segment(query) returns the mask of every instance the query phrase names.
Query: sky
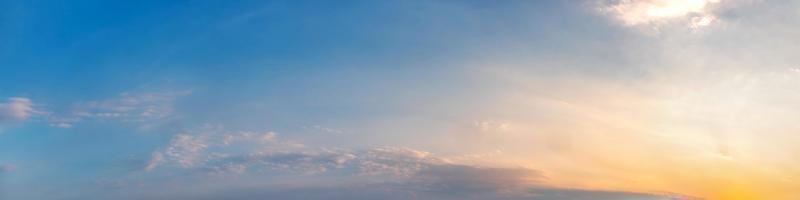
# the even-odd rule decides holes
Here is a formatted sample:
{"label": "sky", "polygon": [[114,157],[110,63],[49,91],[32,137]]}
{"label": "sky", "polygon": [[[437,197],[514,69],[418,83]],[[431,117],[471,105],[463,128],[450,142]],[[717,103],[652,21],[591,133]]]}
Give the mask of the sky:
{"label": "sky", "polygon": [[335,1],[158,1],[44,0],[22,1],[0,0],[0,199],[62,200],[111,199],[164,199],[177,200],[344,199],[659,200],[800,200],[800,124],[800,56],[800,2],[787,0],[663,0],[485,1],[481,0]]}

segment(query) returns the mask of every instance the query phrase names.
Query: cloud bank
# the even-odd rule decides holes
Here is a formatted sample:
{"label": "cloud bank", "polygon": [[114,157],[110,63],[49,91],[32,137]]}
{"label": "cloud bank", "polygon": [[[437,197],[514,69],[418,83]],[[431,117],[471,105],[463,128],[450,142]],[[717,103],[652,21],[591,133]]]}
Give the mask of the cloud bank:
{"label": "cloud bank", "polygon": [[[548,179],[544,172],[534,169],[518,167],[485,166],[459,162],[429,152],[402,147],[382,147],[360,150],[314,147],[295,142],[280,139],[275,132],[257,132],[247,131],[227,132],[219,130],[205,130],[198,133],[187,132],[175,135],[167,145],[154,153],[142,169],[146,175],[168,176],[168,180],[195,180],[168,186],[172,192],[161,195],[156,194],[134,195],[130,198],[209,199],[253,200],[258,199],[473,199],[530,199],[545,200],[554,199],[595,200],[616,199],[649,200],[688,199],[688,197],[664,194],[649,194],[609,191],[600,191],[566,188],[546,187]],[[211,185],[191,185],[197,179],[215,183]],[[280,182],[287,176],[295,181]]]}

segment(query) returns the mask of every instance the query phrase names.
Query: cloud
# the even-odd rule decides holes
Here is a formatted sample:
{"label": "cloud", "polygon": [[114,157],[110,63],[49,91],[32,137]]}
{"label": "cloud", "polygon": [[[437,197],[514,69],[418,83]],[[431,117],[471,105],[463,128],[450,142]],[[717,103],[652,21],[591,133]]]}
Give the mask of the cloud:
{"label": "cloud", "polygon": [[153,152],[151,155],[151,157],[147,162],[144,168],[146,171],[150,171],[154,169],[164,160],[164,156],[163,153],[159,152]]}
{"label": "cloud", "polygon": [[[147,171],[153,170],[162,165],[185,168],[205,167],[211,169],[218,169],[222,167],[218,166],[207,166],[208,163],[231,157],[229,154],[240,154],[245,153],[237,150],[245,149],[243,151],[252,153],[257,150],[253,147],[260,147],[267,143],[270,143],[276,140],[277,133],[268,131],[266,132],[241,131],[235,132],[225,132],[213,127],[204,127],[198,130],[190,131],[195,133],[181,133],[173,136],[168,145],[161,150],[152,153],[151,157],[145,165],[144,169]],[[287,146],[292,144],[284,142]]]}
{"label": "cloud", "polygon": [[241,142],[245,141],[266,142],[270,142],[275,140],[278,135],[274,132],[269,132],[259,133],[248,131],[244,131],[244,132],[224,134],[222,143],[225,145],[229,145],[233,143]]}
{"label": "cloud", "polygon": [[[441,158],[423,154],[419,151],[400,148],[386,148],[365,151],[353,154],[332,152],[318,153],[287,152],[254,157],[230,159],[224,164],[205,169],[218,173],[231,173],[239,175],[252,172],[247,169],[256,166],[266,167],[270,170],[287,171],[296,171],[307,175],[312,171],[315,178],[324,179],[308,183],[289,185],[269,185],[267,180],[256,180],[269,186],[255,185],[232,187],[210,193],[193,194],[171,193],[171,199],[230,199],[239,200],[262,199],[446,199],[524,199],[550,200],[563,199],[588,200],[614,200],[621,199],[654,200],[689,199],[684,197],[658,194],[646,194],[629,192],[599,191],[544,187],[539,184],[546,178],[540,171],[522,168],[500,168],[482,167],[444,162]],[[345,173],[350,171],[355,171],[355,174]]]}
{"label": "cloud", "polygon": [[16,166],[12,165],[4,164],[0,164],[0,173],[4,173],[11,172],[16,170]]}
{"label": "cloud", "polygon": [[373,175],[392,175],[402,177],[410,177],[422,170],[428,169],[429,167],[437,165],[443,165],[449,162],[445,159],[433,156],[428,152],[406,148],[390,147],[383,147],[361,152],[358,153],[357,167],[360,174]]}
{"label": "cloud", "polygon": [[281,172],[289,172],[297,174],[320,174],[335,169],[343,167],[356,156],[344,152],[330,151],[302,151],[298,152],[284,151],[279,152],[269,152],[265,153],[261,152],[251,154],[244,156],[236,156],[226,157],[219,160],[213,160],[207,169],[211,169],[215,172],[221,172],[215,169],[226,168],[233,166],[244,169],[249,169],[253,168],[258,171],[262,171],[267,170]]}
{"label": "cloud", "polygon": [[443,191],[418,191],[414,185],[399,183],[382,183],[380,184],[325,186],[291,187],[272,188],[268,187],[255,189],[232,190],[210,194],[179,196],[181,195],[169,197],[176,200],[189,199],[197,200],[218,199],[245,200],[270,199],[295,200],[301,199],[306,200],[357,200],[374,199],[397,200],[420,199],[453,200],[685,200],[690,198],[676,196],[608,191],[599,191],[571,189],[530,188],[524,192],[516,194],[488,193],[472,194],[443,193]]}
{"label": "cloud", "polygon": [[115,121],[150,124],[162,122],[173,116],[174,112],[174,103],[176,99],[182,96],[188,95],[191,92],[185,91],[167,91],[165,92],[135,93],[123,93],[115,97],[109,99],[84,102],[77,103],[68,113],[59,113],[50,115],[48,120],[52,126],[63,128],[69,128],[82,121],[89,120]]}
{"label": "cloud", "polygon": [[37,113],[31,100],[27,98],[17,97],[13,97],[8,99],[6,103],[0,103],[0,124],[7,123],[24,121],[32,116]]}
{"label": "cloud", "polygon": [[[363,150],[335,149],[302,145],[279,139],[274,132],[254,132],[250,131],[226,132],[215,130],[196,134],[185,133],[175,135],[166,147],[153,153],[145,168],[148,174],[168,175],[170,180],[194,180],[198,177],[205,177],[211,185],[195,186],[181,184],[186,191],[173,191],[163,194],[171,196],[150,196],[145,198],[194,199],[228,199],[239,200],[262,199],[473,199],[524,199],[551,200],[560,199],[593,200],[618,199],[657,200],[685,199],[681,196],[609,191],[598,191],[551,187],[546,186],[548,178],[543,171],[519,167],[483,166],[461,163],[429,152],[402,147],[380,147]],[[282,183],[278,178],[263,178],[274,176],[305,177],[288,183]],[[191,188],[211,188],[198,191]],[[192,178],[174,176],[194,176]],[[138,196],[131,199],[144,197]]]}
{"label": "cloud", "polygon": [[511,128],[511,124],[510,123],[492,120],[488,120],[484,121],[474,121],[473,126],[482,132],[488,132],[505,131],[509,130]]}
{"label": "cloud", "polygon": [[508,193],[521,192],[543,181],[545,177],[540,171],[522,168],[500,168],[478,167],[469,165],[451,164],[445,164],[443,165],[434,165],[420,171],[415,174],[414,183],[424,186],[427,190],[434,191],[443,192],[451,194],[465,194],[486,192],[499,193]]}
{"label": "cloud", "polygon": [[[201,195],[202,197],[190,197],[200,199],[232,199],[239,200],[262,199],[360,199],[438,199],[442,200],[457,199],[502,199],[511,200],[522,199],[555,200],[571,199],[576,200],[609,200],[630,199],[635,200],[659,200],[678,199],[666,195],[608,191],[598,191],[575,189],[543,187],[536,184],[544,178],[539,171],[519,168],[491,168],[442,163],[438,164],[420,163],[420,169],[410,177],[386,181],[353,183],[349,182],[335,182],[309,183],[302,185],[284,185],[238,189]],[[191,199],[185,197],[176,199]]]}
{"label": "cloud", "polygon": [[303,126],[302,128],[314,131],[319,133],[336,134],[340,134],[345,132],[346,131],[331,128],[318,125],[314,125],[312,126]]}
{"label": "cloud", "polygon": [[720,0],[612,0],[610,1],[600,1],[598,8],[601,12],[610,14],[625,25],[629,26],[646,25],[657,25],[673,21],[679,21],[687,24],[688,27],[694,28],[698,28],[709,25],[718,19],[712,7],[716,4],[720,3]]}
{"label": "cloud", "polygon": [[150,158],[144,166],[145,171],[151,171],[163,168],[164,170],[185,169],[218,173],[226,171],[222,169],[238,168],[234,171],[275,172],[288,172],[298,174],[317,174],[340,169],[345,169],[358,175],[375,176],[411,177],[415,174],[433,167],[451,164],[450,160],[435,156],[428,152],[399,147],[381,147],[364,150],[335,149],[319,147],[311,147],[290,141],[278,139],[277,133],[269,131],[262,132],[244,131],[226,132],[214,129],[204,128],[193,133],[183,133],[175,135],[165,147],[152,153]]}
{"label": "cloud", "polygon": [[110,99],[82,102],[77,103],[65,112],[59,112],[60,109],[43,109],[35,104],[32,100],[22,97],[14,97],[10,98],[5,102],[0,102],[0,125],[11,123],[16,123],[25,121],[35,116],[40,116],[53,127],[64,128],[71,128],[76,124],[86,120],[129,122],[142,124],[145,127],[149,127],[159,123],[163,123],[174,117],[174,103],[176,99],[182,96],[188,95],[191,92],[185,91],[169,91],[165,92],[139,93],[123,93],[116,97]]}
{"label": "cloud", "polygon": [[80,115],[99,118],[122,118],[128,120],[162,119],[170,116],[173,112],[172,104],[175,99],[180,96],[186,95],[186,92],[161,92],[159,93],[142,93],[138,94],[130,93],[123,93],[118,97],[106,100],[86,102],[79,106],[83,109]]}
{"label": "cloud", "polygon": [[197,163],[202,161],[200,157],[205,149],[209,147],[205,137],[201,137],[184,134],[178,134],[172,138],[168,147],[162,152],[154,152],[152,155],[145,168],[148,171],[153,169],[165,161],[170,161],[176,163],[185,168],[192,167]]}
{"label": "cloud", "polygon": [[[248,169],[257,165],[270,166],[269,170],[307,170],[316,171],[313,175],[314,181],[289,184],[272,183],[269,179],[257,179],[249,185],[228,186],[211,190],[215,192],[202,191],[170,192],[168,197],[147,197],[152,198],[187,199],[224,199],[243,200],[266,199],[427,199],[505,199],[509,200],[524,199],[551,200],[617,200],[621,199],[642,200],[677,200],[690,198],[677,195],[608,191],[599,191],[549,187],[541,185],[546,178],[541,171],[522,168],[506,168],[484,167],[452,163],[426,152],[404,148],[380,148],[351,154],[338,152],[312,153],[288,152],[257,157],[229,159],[227,163],[213,168],[215,173],[231,173],[240,174],[252,173],[247,177],[259,177]],[[366,171],[373,173],[362,173]]]}
{"label": "cloud", "polygon": [[355,171],[361,175],[389,175],[401,177],[407,177],[425,168],[426,165],[436,165],[448,162],[443,159],[431,156],[430,153],[406,148],[384,147],[361,151],[315,147],[308,147],[304,145],[277,139],[276,133],[268,131],[260,133],[249,131],[238,131],[240,132],[218,134],[210,133],[202,133],[197,135],[183,134],[176,134],[165,148],[152,154],[149,162],[145,164],[145,170],[151,171],[161,166],[211,172],[218,174],[234,166],[241,171],[252,169],[259,171],[288,172],[298,174],[318,174],[337,169],[347,168]]}

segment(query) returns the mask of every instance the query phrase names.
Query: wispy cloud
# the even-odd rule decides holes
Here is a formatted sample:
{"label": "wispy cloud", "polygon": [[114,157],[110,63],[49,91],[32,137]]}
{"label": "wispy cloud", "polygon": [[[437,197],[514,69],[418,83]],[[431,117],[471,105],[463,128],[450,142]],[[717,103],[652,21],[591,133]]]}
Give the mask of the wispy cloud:
{"label": "wispy cloud", "polygon": [[474,127],[483,132],[489,132],[506,131],[510,129],[511,128],[511,124],[507,122],[498,121],[494,120],[485,120],[483,121],[476,121],[473,123]]}
{"label": "wispy cloud", "polygon": [[154,169],[164,160],[164,156],[163,153],[159,152],[153,152],[150,159],[147,162],[144,168],[146,171],[150,171]]}
{"label": "wispy cloud", "polygon": [[345,131],[328,127],[323,126],[319,125],[315,125],[311,126],[304,126],[301,128],[305,129],[319,133],[332,134],[340,134],[345,133]]}
{"label": "wispy cloud", "polygon": [[[652,200],[684,199],[683,196],[559,188],[546,186],[548,178],[543,171],[520,167],[482,166],[465,163],[429,152],[403,147],[381,147],[362,150],[315,147],[280,139],[276,133],[268,131],[261,132],[243,131],[227,132],[217,129],[202,129],[196,133],[176,134],[168,145],[153,153],[143,169],[148,173],[167,174],[186,176],[196,176],[222,180],[227,180],[268,175],[295,176],[316,179],[311,183],[296,185],[284,185],[280,182],[259,180],[250,185],[232,187],[233,191],[195,196],[177,192],[170,194],[173,199],[205,198],[246,199],[274,198],[279,199],[531,199],[635,199]],[[172,177],[171,179],[181,180],[187,177]],[[174,173],[178,171],[190,173]]]}
{"label": "wispy cloud", "polygon": [[28,119],[32,116],[38,112],[34,108],[34,104],[30,99],[21,97],[12,97],[5,102],[0,104],[0,124],[7,123],[24,121]]}
{"label": "wispy cloud", "polygon": [[146,93],[121,93],[118,97],[110,99],[97,101],[92,101],[80,104],[77,109],[79,110],[77,114],[81,116],[97,118],[120,119],[130,121],[140,121],[150,119],[163,119],[169,117],[173,112],[173,103],[176,98],[188,94],[188,92],[180,92],[170,91],[168,92]]}
{"label": "wispy cloud", "polygon": [[163,92],[135,93],[123,93],[113,98],[102,100],[97,100],[77,103],[66,113],[52,113],[49,118],[49,122],[53,126],[64,128],[69,128],[77,123],[88,120],[111,121],[138,123],[145,123],[143,124],[163,122],[173,116],[174,112],[174,103],[177,98],[188,95],[191,92],[185,91],[167,91]]}
{"label": "wispy cloud", "polygon": [[0,164],[0,173],[4,173],[11,172],[16,170],[16,166],[7,164]]}

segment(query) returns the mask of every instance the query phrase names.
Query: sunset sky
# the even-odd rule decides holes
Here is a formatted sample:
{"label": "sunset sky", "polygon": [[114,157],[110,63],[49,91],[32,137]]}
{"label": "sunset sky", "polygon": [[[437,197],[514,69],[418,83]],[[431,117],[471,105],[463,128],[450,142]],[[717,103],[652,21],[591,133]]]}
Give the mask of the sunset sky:
{"label": "sunset sky", "polygon": [[146,199],[173,200],[303,200],[307,199],[360,200],[383,199],[464,200],[800,200],[800,1],[788,0],[349,0],[206,1],[0,0],[0,200],[135,200]]}

